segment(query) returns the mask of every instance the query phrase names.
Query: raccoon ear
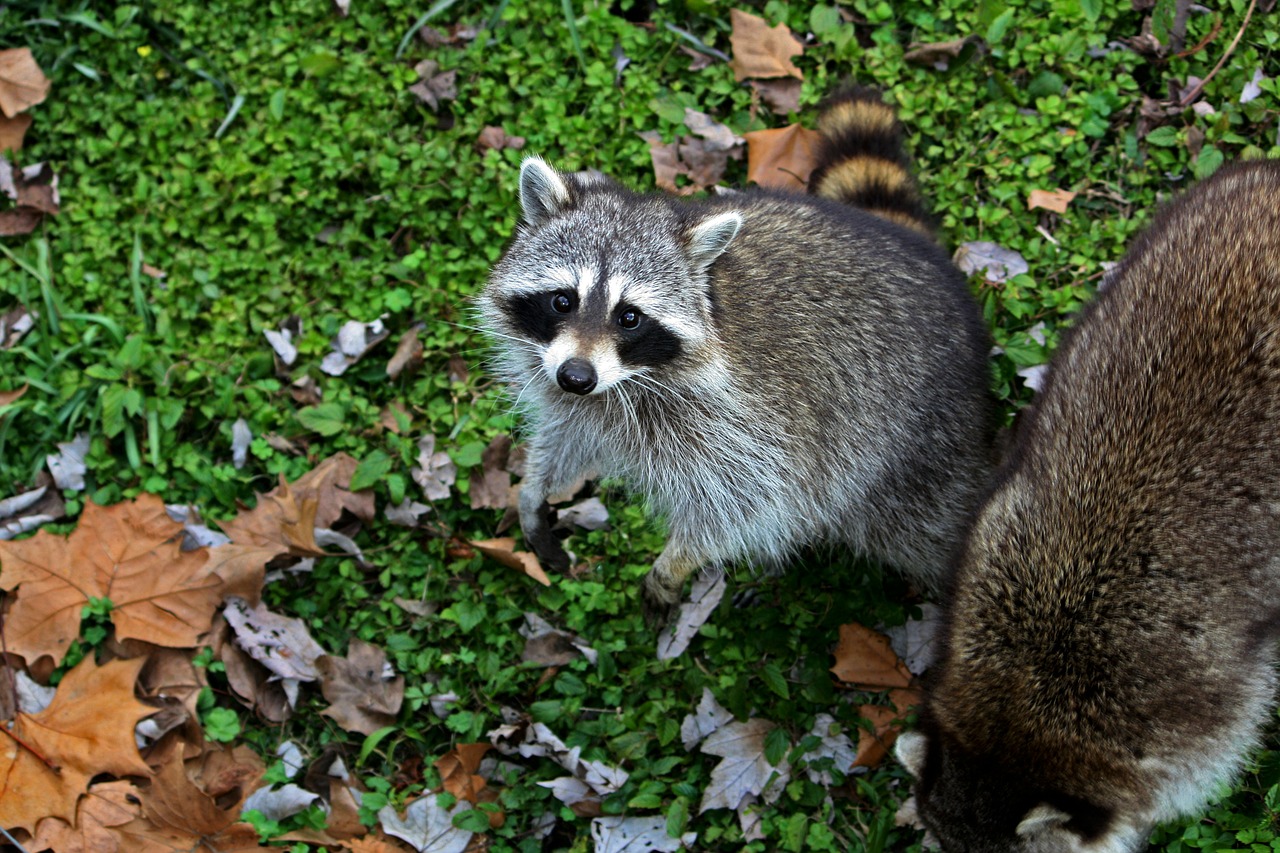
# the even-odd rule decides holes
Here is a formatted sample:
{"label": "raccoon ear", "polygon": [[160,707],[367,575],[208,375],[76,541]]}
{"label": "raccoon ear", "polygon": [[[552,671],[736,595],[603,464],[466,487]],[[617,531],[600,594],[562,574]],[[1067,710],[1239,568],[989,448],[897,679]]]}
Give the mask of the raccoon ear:
{"label": "raccoon ear", "polygon": [[927,739],[925,735],[917,731],[909,731],[898,735],[895,746],[895,755],[901,764],[914,776],[919,778],[923,773],[927,752]]}
{"label": "raccoon ear", "polygon": [[691,264],[698,271],[704,270],[724,252],[736,236],[743,222],[743,216],[735,210],[711,216],[689,230],[687,250]]}
{"label": "raccoon ear", "polygon": [[1017,827],[1016,832],[1019,837],[1028,837],[1038,835],[1050,829],[1067,823],[1072,818],[1068,813],[1046,803],[1042,803],[1029,810]]}
{"label": "raccoon ear", "polygon": [[521,169],[519,184],[520,201],[525,222],[530,225],[537,226],[552,218],[567,208],[571,200],[569,189],[563,177],[540,157],[532,156],[524,160]]}

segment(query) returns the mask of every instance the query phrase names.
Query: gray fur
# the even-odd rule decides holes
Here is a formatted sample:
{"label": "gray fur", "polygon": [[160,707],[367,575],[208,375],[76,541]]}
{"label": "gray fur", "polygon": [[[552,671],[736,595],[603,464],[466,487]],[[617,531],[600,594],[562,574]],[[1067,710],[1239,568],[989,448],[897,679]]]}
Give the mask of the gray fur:
{"label": "gray fur", "polygon": [[[564,566],[564,552],[548,531],[546,497],[587,473],[623,477],[669,525],[669,543],[645,583],[646,602],[657,611],[676,603],[686,576],[699,567],[745,561],[763,566],[782,565],[807,543],[838,542],[895,566],[925,586],[936,587],[989,474],[992,418],[987,361],[989,338],[965,281],[935,244],[915,232],[844,205],[799,194],[758,191],[691,201],[629,192],[611,181],[560,174],[567,201],[538,166],[524,166],[521,184],[525,221],[478,302],[483,325],[495,338],[499,376],[511,385],[532,437],[520,509],[524,535],[544,561]],[[634,304],[681,344],[677,358],[633,369],[617,359],[619,329],[587,317],[611,286],[620,290],[618,305]],[[509,298],[557,292],[587,295],[550,344],[533,340],[512,320]],[[597,361],[602,385],[587,395],[566,393],[556,382],[556,363],[586,353]]]}
{"label": "gray fur", "polygon": [[1142,849],[1154,823],[1197,812],[1220,784],[1233,778],[1267,718],[1275,694],[1280,592],[1280,165],[1272,161],[1230,167],[1182,196],[1137,240],[1098,299],[1086,310],[1054,361],[1047,388],[1017,440],[973,528],[959,563],[943,658],[927,698],[921,733],[900,739],[899,755],[917,777],[918,813],[948,851],[1130,851]]}

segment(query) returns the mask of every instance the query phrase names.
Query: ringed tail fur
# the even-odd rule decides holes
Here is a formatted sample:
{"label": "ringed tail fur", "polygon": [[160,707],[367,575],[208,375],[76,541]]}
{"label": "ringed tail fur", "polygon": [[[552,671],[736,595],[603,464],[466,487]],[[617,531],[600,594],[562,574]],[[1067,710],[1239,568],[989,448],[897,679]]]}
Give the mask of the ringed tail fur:
{"label": "ringed tail fur", "polygon": [[814,195],[860,208],[879,217],[936,239],[936,230],[910,169],[911,163],[903,145],[904,130],[892,106],[885,103],[879,90],[862,86],[849,86],[826,99],[818,124],[820,139],[816,166],[810,177],[809,190]]}

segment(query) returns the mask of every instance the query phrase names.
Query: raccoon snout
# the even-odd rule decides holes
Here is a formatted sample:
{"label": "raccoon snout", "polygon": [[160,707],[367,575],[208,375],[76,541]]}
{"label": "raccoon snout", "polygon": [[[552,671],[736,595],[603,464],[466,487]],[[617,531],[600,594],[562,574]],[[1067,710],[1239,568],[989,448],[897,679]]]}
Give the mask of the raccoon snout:
{"label": "raccoon snout", "polygon": [[568,392],[581,395],[589,394],[597,385],[597,375],[592,363],[580,358],[570,358],[561,364],[556,373],[557,382],[562,389]]}

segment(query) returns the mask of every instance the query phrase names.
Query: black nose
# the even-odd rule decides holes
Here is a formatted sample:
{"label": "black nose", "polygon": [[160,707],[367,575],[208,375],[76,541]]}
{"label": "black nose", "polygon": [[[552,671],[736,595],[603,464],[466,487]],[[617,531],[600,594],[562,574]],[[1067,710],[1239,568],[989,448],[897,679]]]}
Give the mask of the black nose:
{"label": "black nose", "polygon": [[597,375],[591,363],[583,359],[577,358],[571,358],[563,362],[556,373],[558,385],[565,391],[576,394],[585,395],[591,392],[597,385]]}

